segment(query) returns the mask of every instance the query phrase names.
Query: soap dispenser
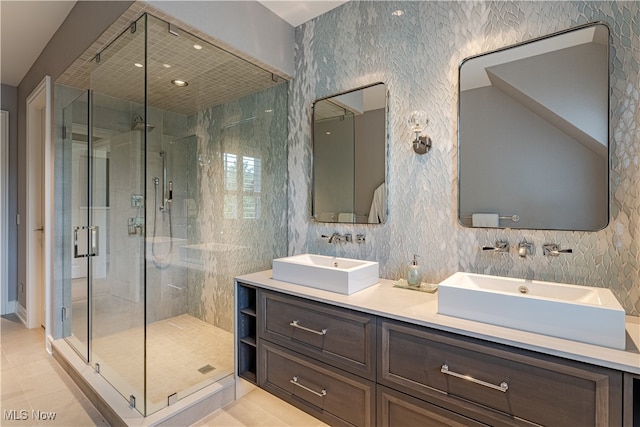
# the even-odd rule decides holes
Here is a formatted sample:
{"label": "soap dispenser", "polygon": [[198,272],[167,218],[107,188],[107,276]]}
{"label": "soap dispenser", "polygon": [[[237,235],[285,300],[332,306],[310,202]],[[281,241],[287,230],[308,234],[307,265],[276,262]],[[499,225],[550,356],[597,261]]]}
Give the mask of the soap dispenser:
{"label": "soap dispenser", "polygon": [[418,264],[417,258],[420,257],[414,253],[413,259],[410,263],[407,268],[407,281],[408,285],[413,286],[420,286],[421,282],[421,277],[420,270]]}

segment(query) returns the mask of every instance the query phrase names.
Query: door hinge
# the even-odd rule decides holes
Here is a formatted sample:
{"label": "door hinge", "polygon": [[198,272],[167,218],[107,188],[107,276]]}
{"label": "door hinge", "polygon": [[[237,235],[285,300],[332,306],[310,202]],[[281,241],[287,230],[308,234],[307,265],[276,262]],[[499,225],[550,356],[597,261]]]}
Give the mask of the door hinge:
{"label": "door hinge", "polygon": [[68,127],[64,126],[62,128],[62,137],[63,139],[67,139],[67,128]]}

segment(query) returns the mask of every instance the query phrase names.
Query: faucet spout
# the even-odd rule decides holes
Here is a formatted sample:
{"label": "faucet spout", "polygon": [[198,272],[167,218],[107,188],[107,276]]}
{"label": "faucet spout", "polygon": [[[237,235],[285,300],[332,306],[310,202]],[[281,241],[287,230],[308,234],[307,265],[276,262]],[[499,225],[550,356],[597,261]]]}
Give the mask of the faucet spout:
{"label": "faucet spout", "polygon": [[334,241],[342,241],[343,237],[339,233],[335,232],[337,233],[333,233],[329,238],[328,243],[334,243]]}

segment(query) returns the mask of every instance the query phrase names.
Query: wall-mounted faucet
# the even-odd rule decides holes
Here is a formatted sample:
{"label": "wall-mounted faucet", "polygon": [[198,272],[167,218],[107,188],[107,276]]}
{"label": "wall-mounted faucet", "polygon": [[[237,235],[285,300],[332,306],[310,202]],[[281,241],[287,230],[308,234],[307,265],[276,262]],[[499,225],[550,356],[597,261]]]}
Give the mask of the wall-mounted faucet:
{"label": "wall-mounted faucet", "polygon": [[572,249],[560,249],[560,246],[557,244],[544,244],[543,247],[543,255],[548,256],[556,257],[560,255],[561,254],[570,254],[573,252]]}
{"label": "wall-mounted faucet", "polygon": [[535,248],[533,244],[534,243],[527,242],[525,238],[522,241],[518,243],[517,247],[517,251],[520,258],[526,258],[528,254],[529,255],[534,255],[534,252]]}
{"label": "wall-mounted faucet", "polygon": [[349,243],[352,242],[352,235],[348,233],[343,235],[340,234],[336,232],[334,232],[331,236],[325,235],[321,235],[322,238],[328,238],[328,243],[332,243],[347,242]]}
{"label": "wall-mounted faucet", "polygon": [[509,242],[505,241],[496,241],[494,246],[486,246],[482,247],[483,252],[484,251],[490,251],[502,253],[508,253],[510,247]]}

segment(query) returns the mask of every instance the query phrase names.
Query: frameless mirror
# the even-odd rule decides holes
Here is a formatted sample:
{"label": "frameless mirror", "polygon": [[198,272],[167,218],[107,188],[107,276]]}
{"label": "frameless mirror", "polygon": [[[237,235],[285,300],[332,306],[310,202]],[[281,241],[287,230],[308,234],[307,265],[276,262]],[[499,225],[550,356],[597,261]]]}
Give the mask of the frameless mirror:
{"label": "frameless mirror", "polygon": [[605,227],[609,219],[609,28],[603,24],[589,24],[510,47],[465,59],[460,66],[458,140],[459,205],[458,220],[464,226],[477,227],[596,231]]}
{"label": "frameless mirror", "polygon": [[387,111],[387,90],[382,82],[315,101],[313,105],[313,172],[312,217],[319,222],[364,223],[377,224],[386,222],[387,211],[385,179],[386,175]]}

